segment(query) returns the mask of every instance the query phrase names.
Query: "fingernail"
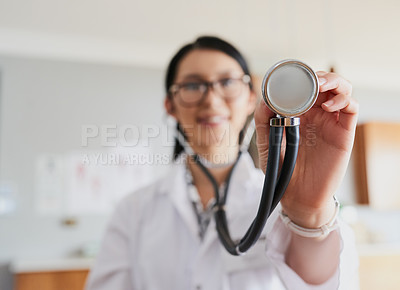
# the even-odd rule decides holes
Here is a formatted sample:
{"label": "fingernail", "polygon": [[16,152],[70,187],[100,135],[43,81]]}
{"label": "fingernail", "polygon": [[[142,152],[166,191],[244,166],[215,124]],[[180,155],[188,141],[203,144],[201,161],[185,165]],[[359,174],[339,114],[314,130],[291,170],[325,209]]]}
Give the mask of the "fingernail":
{"label": "fingernail", "polygon": [[321,86],[327,82],[327,79],[323,78],[319,78],[319,85]]}
{"label": "fingernail", "polygon": [[329,106],[333,105],[334,101],[333,100],[329,100],[323,103],[326,107],[331,107]]}

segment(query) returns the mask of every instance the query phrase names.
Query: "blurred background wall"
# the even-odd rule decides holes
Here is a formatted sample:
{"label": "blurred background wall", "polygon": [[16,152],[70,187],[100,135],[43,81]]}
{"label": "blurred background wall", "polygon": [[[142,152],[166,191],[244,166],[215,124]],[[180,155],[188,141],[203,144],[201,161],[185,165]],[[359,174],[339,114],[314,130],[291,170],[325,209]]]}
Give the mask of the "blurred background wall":
{"label": "blurred background wall", "polygon": [[[84,1],[16,0],[10,1],[0,0],[0,289],[11,289],[14,280],[9,272],[24,266],[24,261],[93,256],[113,206],[119,197],[142,182],[138,175],[129,180],[129,173],[144,173],[158,177],[165,172],[165,158],[172,152],[172,141],[163,107],[165,68],[170,58],[180,46],[203,34],[217,35],[234,43],[246,56],[255,75],[261,77],[272,64],[284,58],[302,59],[316,70],[328,70],[332,68],[353,83],[355,97],[360,103],[360,123],[377,121],[400,122],[400,84],[399,80],[400,22],[398,15],[400,2],[392,0],[377,1],[345,0],[332,1],[308,0],[194,1],[173,0],[167,1],[123,1],[90,0]],[[105,158],[103,169],[92,168],[88,174],[110,178],[110,184],[90,184],[102,188],[94,199],[81,199],[77,193],[88,194],[87,187],[77,185],[76,166],[79,159],[99,157],[99,153]],[[136,166],[125,170],[123,180],[119,182],[116,166],[112,163],[113,171],[105,169],[116,155],[117,149],[157,154],[161,161],[152,160],[153,168]],[[338,192],[343,205],[356,205],[355,165],[353,161]],[[121,132],[128,132],[133,140],[139,139],[138,146],[118,146]],[[93,127],[100,130],[84,144],[83,135],[92,133]],[[398,212],[390,212],[392,221],[398,218]],[[119,186],[118,193],[104,193]],[[103,142],[112,140],[106,147]]]}

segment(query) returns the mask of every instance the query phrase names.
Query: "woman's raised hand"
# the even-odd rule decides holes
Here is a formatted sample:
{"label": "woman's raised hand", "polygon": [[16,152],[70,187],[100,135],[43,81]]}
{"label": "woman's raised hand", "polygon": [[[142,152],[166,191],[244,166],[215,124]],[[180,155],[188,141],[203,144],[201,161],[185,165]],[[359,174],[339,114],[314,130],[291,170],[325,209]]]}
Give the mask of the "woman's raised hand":
{"label": "woman's raised hand", "polygon": [[[352,87],[348,81],[335,73],[317,72],[320,84],[318,99],[312,108],[300,117],[300,143],[297,161],[292,178],[281,201],[282,207],[287,215],[298,225],[309,228],[314,228],[322,226],[333,216],[334,206],[333,196],[344,176],[352,150],[358,113],[358,103],[351,97]],[[268,154],[269,119],[275,115],[264,103],[260,102],[256,110],[255,115],[257,142],[261,168],[265,170]]]}

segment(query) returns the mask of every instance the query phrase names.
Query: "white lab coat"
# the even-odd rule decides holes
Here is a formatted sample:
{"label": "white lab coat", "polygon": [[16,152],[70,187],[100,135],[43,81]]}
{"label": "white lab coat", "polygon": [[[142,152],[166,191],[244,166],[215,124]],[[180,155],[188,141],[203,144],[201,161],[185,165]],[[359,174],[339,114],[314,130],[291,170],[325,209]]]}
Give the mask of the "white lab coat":
{"label": "white lab coat", "polygon": [[[246,255],[238,257],[229,255],[218,240],[214,220],[210,222],[203,241],[199,239],[196,217],[188,196],[185,178],[185,165],[175,163],[168,174],[159,181],[128,196],[119,204],[107,229],[97,261],[91,272],[88,280],[87,289],[94,290],[187,290],[191,289],[206,290],[256,290],[267,289],[271,290],[292,289],[296,290],[311,289],[344,289],[353,290],[358,288],[358,262],[352,231],[341,222],[339,228],[342,246],[340,265],[334,276],[322,285],[314,286],[308,285],[292,270],[284,263],[284,254],[290,240],[291,233],[278,217],[276,209],[272,214],[259,241]],[[257,209],[263,182],[263,174],[255,168],[248,154],[243,154],[233,173],[226,208],[232,238],[242,237],[253,219]]]}

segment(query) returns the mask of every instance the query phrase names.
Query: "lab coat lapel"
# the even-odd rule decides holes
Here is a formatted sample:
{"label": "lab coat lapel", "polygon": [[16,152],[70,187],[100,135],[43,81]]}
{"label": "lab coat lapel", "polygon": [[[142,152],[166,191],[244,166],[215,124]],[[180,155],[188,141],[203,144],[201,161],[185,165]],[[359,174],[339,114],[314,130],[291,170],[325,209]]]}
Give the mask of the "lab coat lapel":
{"label": "lab coat lapel", "polygon": [[171,200],[178,213],[181,217],[191,233],[198,239],[199,238],[198,231],[198,226],[195,214],[193,210],[192,205],[188,197],[188,195],[185,177],[185,165],[182,163],[178,164],[174,164],[174,169],[165,180],[166,182],[164,186],[165,189],[170,195]]}
{"label": "lab coat lapel", "polygon": [[[244,154],[234,170],[231,180],[226,207],[227,212],[228,226],[232,236],[232,239],[241,239],[251,222],[251,216],[256,214],[256,210],[248,214],[249,208],[246,204],[252,200],[254,200],[254,196],[250,196],[255,194],[256,196],[261,194],[261,192],[250,192],[252,187],[250,185],[254,180],[250,171],[254,170],[252,162],[248,154]],[[218,238],[214,217],[210,222],[208,229],[203,242],[200,254],[207,252],[207,250]],[[249,216],[250,218],[243,220],[243,216]]]}
{"label": "lab coat lapel", "polygon": [[[226,207],[227,213],[227,217],[232,229],[231,228],[232,235],[237,234],[237,230],[241,230],[237,226],[246,222],[242,219],[247,216],[255,216],[256,212],[252,207],[259,204],[258,203],[261,193],[258,189],[262,183],[262,175],[258,175],[261,179],[255,178],[258,176],[252,173],[256,170],[248,153],[243,153],[240,161],[234,171],[232,176],[228,194]],[[250,225],[251,224],[246,225],[246,230]],[[231,238],[238,238],[234,236]]]}

